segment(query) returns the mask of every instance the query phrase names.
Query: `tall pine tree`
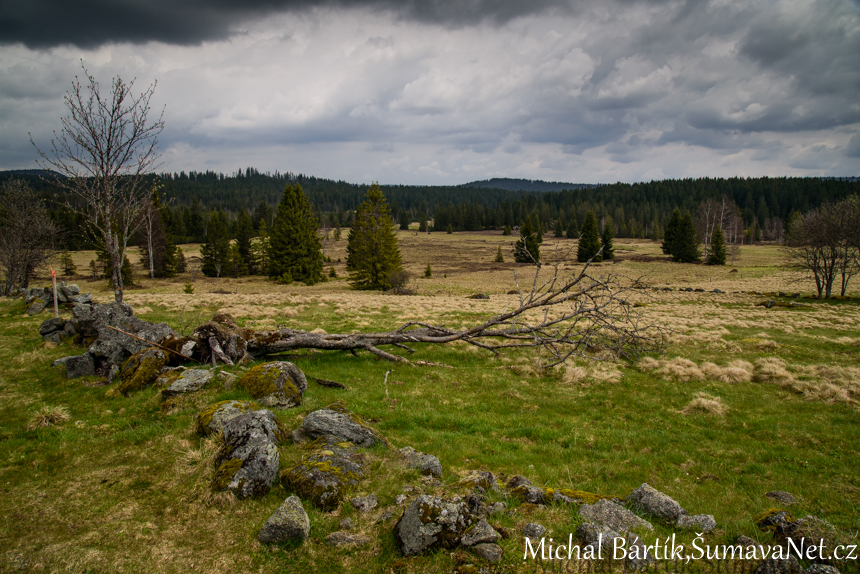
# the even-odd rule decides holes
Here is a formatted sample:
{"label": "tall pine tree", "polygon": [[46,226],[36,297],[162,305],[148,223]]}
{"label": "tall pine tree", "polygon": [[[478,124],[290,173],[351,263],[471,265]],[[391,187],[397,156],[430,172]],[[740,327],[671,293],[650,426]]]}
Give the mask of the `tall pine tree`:
{"label": "tall pine tree", "polygon": [[257,274],[258,270],[253,264],[253,259],[251,254],[252,244],[251,246],[252,239],[255,235],[254,228],[250,215],[243,207],[239,214],[236,227],[237,231],[236,236],[236,243],[239,255],[247,274]]}
{"label": "tall pine tree", "polygon": [[389,206],[378,184],[374,183],[368,191],[365,200],[355,212],[355,220],[350,230],[347,248],[347,268],[350,272],[350,283],[355,289],[384,290],[390,289],[395,274],[402,271],[401,258],[396,236],[393,230]]}
{"label": "tall pine tree", "polygon": [[269,277],[286,282],[299,281],[311,285],[324,280],[322,246],[317,234],[318,224],[307,198],[299,184],[293,185],[287,184],[276,212],[274,221],[269,236]]}
{"label": "tall pine tree", "polygon": [[568,225],[566,233],[568,239],[576,239],[579,237],[580,233],[576,217],[572,216]]}
{"label": "tall pine tree", "polygon": [[579,262],[586,262],[590,260],[594,262],[598,262],[602,261],[602,256],[598,253],[601,248],[601,243],[596,216],[593,211],[589,211],[586,216],[581,231],[581,236],[578,243],[577,258]]}
{"label": "tall pine tree", "polygon": [[536,264],[540,262],[540,253],[538,236],[533,227],[531,216],[527,216],[520,228],[520,238],[516,243],[514,249],[514,255],[515,261],[523,263],[532,263]]}

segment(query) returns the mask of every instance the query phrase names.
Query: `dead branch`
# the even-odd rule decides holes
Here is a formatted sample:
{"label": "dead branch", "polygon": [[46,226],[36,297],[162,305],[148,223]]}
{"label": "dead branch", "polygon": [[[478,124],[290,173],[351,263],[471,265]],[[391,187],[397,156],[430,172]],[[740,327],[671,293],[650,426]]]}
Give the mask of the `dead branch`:
{"label": "dead branch", "polygon": [[540,278],[540,268],[536,268],[529,292],[519,291],[519,307],[505,311],[465,330],[456,330],[423,322],[409,322],[392,331],[372,333],[323,334],[287,328],[270,331],[251,332],[246,340],[247,352],[255,358],[300,349],[337,350],[355,352],[363,350],[393,362],[409,362],[405,358],[382,350],[383,345],[403,348],[409,344],[421,343],[440,344],[462,341],[496,353],[505,348],[537,348],[548,357],[546,368],[560,364],[575,356],[592,358],[607,355],[635,360],[641,353],[661,348],[663,343],[662,331],[655,325],[646,324],[625,298],[637,281],[622,285],[618,275],[600,276],[591,274],[589,261],[578,272],[565,276],[563,257],[551,265],[553,272],[549,278]]}

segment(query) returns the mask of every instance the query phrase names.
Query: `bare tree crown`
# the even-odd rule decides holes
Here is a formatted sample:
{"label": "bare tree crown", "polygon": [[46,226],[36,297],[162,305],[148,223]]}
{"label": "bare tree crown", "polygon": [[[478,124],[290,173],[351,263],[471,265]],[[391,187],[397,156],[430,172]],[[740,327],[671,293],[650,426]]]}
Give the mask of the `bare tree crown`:
{"label": "bare tree crown", "polygon": [[156,86],[156,82],[137,95],[133,94],[134,80],[126,83],[118,76],[113,79],[109,93],[103,94],[97,81],[82,64],[85,84],[77,77],[63,100],[70,114],[61,119],[62,129],[54,134],[49,151],[44,151],[30,138],[42,159],[36,162],[44,169],[55,173],[53,183],[77,199],[76,203],[68,202],[70,209],[84,215],[110,257],[116,299],[121,302],[123,289],[121,271],[129,238],[142,224],[149,193],[145,178],[159,166],[158,136],[164,128],[163,110],[155,121],[150,121],[150,101]]}

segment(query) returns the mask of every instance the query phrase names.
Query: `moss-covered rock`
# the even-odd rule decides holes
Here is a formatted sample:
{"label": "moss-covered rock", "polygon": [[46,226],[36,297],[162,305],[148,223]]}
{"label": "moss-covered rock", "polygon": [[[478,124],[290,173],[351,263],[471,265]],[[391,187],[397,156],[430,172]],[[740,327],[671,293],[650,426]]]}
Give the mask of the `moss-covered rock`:
{"label": "moss-covered rock", "polygon": [[318,439],[305,446],[307,454],[303,462],[281,473],[281,480],[288,489],[295,492],[304,499],[309,500],[318,508],[328,511],[336,509],[340,504],[356,487],[363,474],[361,457],[356,446],[352,442],[340,440],[335,437],[327,436]]}
{"label": "moss-covered rock", "polygon": [[269,407],[291,408],[300,404],[303,394],[307,387],[305,376],[297,366],[289,362],[271,362],[253,367],[240,378],[237,384],[263,405]]}
{"label": "moss-covered rock", "polygon": [[249,401],[228,400],[219,402],[209,406],[199,413],[196,420],[194,432],[199,435],[204,436],[208,436],[214,434],[223,433],[223,427],[224,423],[231,419],[244,413],[259,409],[259,404]]}
{"label": "moss-covered rock", "polygon": [[370,447],[378,445],[389,446],[388,441],[361,416],[348,410],[341,403],[333,403],[325,408],[309,413],[302,421],[301,430],[303,434],[313,439],[325,436],[332,436],[342,440],[349,441],[361,447]]}
{"label": "moss-covered rock", "polygon": [[246,432],[230,432],[229,426],[239,418],[254,413],[247,413],[228,421],[225,425],[224,442],[216,455],[215,464],[216,470],[213,482],[213,490],[230,490],[239,498],[257,497],[266,495],[277,478],[279,467],[279,455],[277,446],[264,432],[257,430]]}
{"label": "moss-covered rock", "polygon": [[166,352],[153,347],[134,354],[121,365],[117,378],[119,382],[116,388],[118,392],[127,395],[131,392],[143,389],[153,384],[160,374],[168,359]]}
{"label": "moss-covered rock", "polygon": [[478,522],[477,517],[471,513],[467,505],[462,502],[455,502],[427,495],[421,495],[414,500],[394,527],[395,539],[399,549],[405,556],[413,556],[441,548],[452,549],[460,545],[463,536],[472,525]]}
{"label": "moss-covered rock", "polygon": [[283,543],[301,543],[308,538],[310,527],[309,518],[299,498],[295,496],[289,496],[270,517],[262,528],[258,536],[259,542],[264,544]]}
{"label": "moss-covered rock", "polygon": [[789,525],[797,521],[790,512],[777,508],[769,508],[753,517],[753,523],[761,530],[773,532],[784,530]]}

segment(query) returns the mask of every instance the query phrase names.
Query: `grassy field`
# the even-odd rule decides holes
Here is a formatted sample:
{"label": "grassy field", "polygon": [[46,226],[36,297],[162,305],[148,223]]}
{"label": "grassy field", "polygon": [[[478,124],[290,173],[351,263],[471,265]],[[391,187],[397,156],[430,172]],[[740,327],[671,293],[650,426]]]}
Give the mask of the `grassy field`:
{"label": "grassy field", "polygon": [[[311,384],[300,407],[275,412],[290,429],[307,413],[338,400],[368,418],[397,448],[408,445],[439,457],[446,475],[440,485],[424,481],[391,451],[373,450],[368,455],[368,474],[356,494],[377,493],[381,505],[370,515],[359,515],[348,504],[329,514],[305,504],[311,519],[311,539],[299,548],[262,547],[255,539],[260,527],[289,493],[280,485],[262,499],[239,501],[209,492],[215,444],[190,432],[197,412],[214,401],[248,397],[240,390],[209,389],[163,411],[159,394],[151,388],[126,398],[112,396],[98,377],[68,380],[52,360],[83,351],[67,341],[58,346],[41,341],[37,326],[50,315],[26,316],[21,299],[0,302],[0,571],[67,572],[447,572],[476,559],[462,550],[403,560],[394,546],[392,527],[397,517],[375,523],[406,486],[449,497],[463,492],[453,485],[471,470],[488,470],[503,476],[523,474],[539,485],[622,496],[645,482],[674,497],[692,514],[714,514],[719,527],[705,538],[708,544],[731,543],[741,533],[767,544],[772,535],[756,531],[751,517],[774,504],[763,495],[770,490],[787,490],[800,500],[791,510],[797,517],[812,513],[833,523],[857,543],[860,520],[860,307],[856,301],[809,301],[797,308],[754,306],[768,297],[738,291],[811,292],[811,283],[794,283],[776,246],[744,246],[736,264],[719,268],[666,262],[655,242],[619,240],[616,263],[599,264],[596,271],[637,278],[654,287],[721,289],[724,293],[643,290],[635,293],[644,319],[660,324],[669,334],[666,351],[631,364],[581,361],[551,370],[540,369],[535,352],[514,352],[495,357],[470,345],[417,346],[413,359],[444,363],[454,368],[389,364],[367,354],[301,352],[292,359],[307,375],[345,383],[346,391]],[[511,262],[512,238],[495,233],[426,234],[398,232],[405,266],[414,275],[415,296],[396,296],[350,291],[345,276],[346,241],[325,243],[338,278],[315,286],[274,284],[260,278],[212,279],[196,275],[192,295],[184,292],[189,274],[169,280],[142,280],[125,295],[139,316],[187,331],[217,312],[231,312],[242,325],[268,329],[280,325],[331,332],[389,330],[416,318],[455,327],[471,324],[516,303],[515,278],[531,278],[531,268]],[[522,525],[542,522],[556,539],[565,539],[581,520],[570,507],[521,505],[510,499],[511,512],[496,521],[511,531],[500,571],[535,571],[535,562],[523,560]],[[323,541],[346,515],[375,542],[364,549],[333,549]],[[548,236],[541,248],[545,258],[563,257],[576,243]],[[102,303],[112,298],[105,282],[69,277]],[[64,408],[69,420],[45,427],[37,427],[39,411]],[[282,467],[300,459],[298,447],[281,446]],[[91,251],[72,254],[82,273],[94,256]],[[506,263],[494,263],[498,245],[504,246]],[[187,258],[199,254],[199,246],[182,246]],[[467,299],[474,293],[490,294],[490,300]],[[673,530],[654,524],[663,538]],[[429,262],[433,277],[420,278]]]}

